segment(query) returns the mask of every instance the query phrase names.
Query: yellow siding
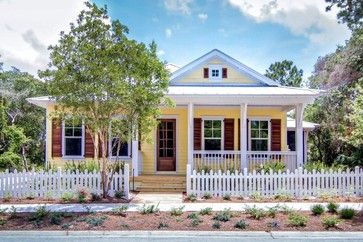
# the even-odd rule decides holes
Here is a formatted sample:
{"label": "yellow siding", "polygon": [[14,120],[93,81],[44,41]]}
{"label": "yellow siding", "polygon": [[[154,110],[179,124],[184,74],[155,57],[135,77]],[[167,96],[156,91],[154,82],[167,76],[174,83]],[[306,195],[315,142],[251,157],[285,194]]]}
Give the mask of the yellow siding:
{"label": "yellow siding", "polygon": [[[188,74],[183,78],[180,80],[178,80],[178,82],[185,83],[203,83],[210,82],[208,78],[204,78],[203,73],[203,68],[208,68],[208,65],[214,64],[221,65],[223,69],[224,68],[227,68],[227,78],[223,78],[220,83],[237,83],[250,84],[254,84],[257,82],[253,80],[252,80],[238,72],[233,68],[227,64],[223,63],[218,59],[214,59],[209,62],[203,66],[192,72]],[[215,81],[214,81],[213,83],[219,83]]]}

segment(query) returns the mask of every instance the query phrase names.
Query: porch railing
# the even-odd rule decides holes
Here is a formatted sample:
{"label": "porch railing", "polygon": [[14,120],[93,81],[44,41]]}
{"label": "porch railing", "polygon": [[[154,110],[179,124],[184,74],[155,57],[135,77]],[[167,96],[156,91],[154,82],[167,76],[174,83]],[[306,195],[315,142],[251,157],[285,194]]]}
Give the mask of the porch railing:
{"label": "porch railing", "polygon": [[[215,171],[220,170],[225,171],[229,170],[230,171],[241,170],[241,155],[240,151],[193,151],[193,159],[191,164],[192,168],[199,172],[203,171],[208,172],[211,170]],[[279,161],[285,163],[285,170],[289,169],[291,171],[297,168],[296,152],[284,151],[247,151],[247,168],[251,170],[259,168],[262,164],[273,161],[275,162]]]}

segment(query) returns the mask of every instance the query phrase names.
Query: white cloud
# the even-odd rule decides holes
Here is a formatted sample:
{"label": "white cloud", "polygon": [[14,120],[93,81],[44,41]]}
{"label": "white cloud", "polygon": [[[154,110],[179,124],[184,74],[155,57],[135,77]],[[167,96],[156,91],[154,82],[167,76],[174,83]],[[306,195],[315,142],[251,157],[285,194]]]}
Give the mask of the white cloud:
{"label": "white cloud", "polygon": [[181,13],[182,14],[186,15],[190,15],[191,13],[190,3],[194,0],[164,0],[164,5],[167,10],[171,12]]}
{"label": "white cloud", "polygon": [[172,36],[172,30],[170,28],[166,28],[165,31],[165,35],[168,39],[169,38]]}
{"label": "white cloud", "polygon": [[0,7],[1,11],[0,18],[0,50],[1,60],[7,66],[13,66],[36,75],[38,69],[44,69],[49,61],[49,53],[47,49],[48,46],[56,43],[59,38],[59,32],[63,30],[69,30],[69,22],[75,22],[77,16],[80,10],[84,8],[83,0],[64,0],[60,1],[38,0],[29,1],[17,0],[0,1]]}
{"label": "white cloud", "polygon": [[165,55],[165,51],[163,50],[159,50],[157,53],[158,56],[162,56]]}
{"label": "white cloud", "polygon": [[199,13],[198,16],[199,19],[203,22],[207,20],[208,16],[206,13]]}
{"label": "white cloud", "polygon": [[335,45],[342,42],[349,37],[350,32],[346,26],[337,23],[336,16],[336,10],[329,12],[325,11],[326,4],[324,0],[306,0],[302,1],[282,0],[256,0],[252,1],[248,0],[227,0],[230,5],[236,8],[244,15],[253,19],[258,23],[265,22],[270,22],[279,24],[289,29],[293,34],[306,37],[313,44],[324,45],[327,43],[331,43]]}

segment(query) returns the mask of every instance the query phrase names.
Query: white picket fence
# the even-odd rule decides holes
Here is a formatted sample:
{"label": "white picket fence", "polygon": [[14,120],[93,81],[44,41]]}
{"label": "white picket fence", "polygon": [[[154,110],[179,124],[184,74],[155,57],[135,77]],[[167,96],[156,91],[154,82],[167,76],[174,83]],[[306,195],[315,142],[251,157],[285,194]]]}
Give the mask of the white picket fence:
{"label": "white picket fence", "polygon": [[227,194],[231,196],[249,196],[257,194],[268,197],[277,194],[286,194],[294,197],[317,196],[324,194],[345,196],[348,195],[355,195],[359,196],[363,195],[363,169],[358,167],[353,170],[337,171],[308,172],[300,167],[293,172],[288,171],[284,172],[270,173],[259,172],[254,171],[249,174],[246,168],[241,172],[230,173],[229,171],[223,174],[220,170],[216,172],[212,171],[206,175],[204,172],[198,173],[194,170],[192,171],[191,166],[187,164],[187,195],[193,194],[200,197],[207,193],[215,197],[222,196]]}
{"label": "white picket fence", "polygon": [[[50,171],[26,172],[27,171],[19,172],[15,171],[10,173],[9,171],[3,172],[0,173],[0,197],[10,196],[14,198],[24,198],[29,196],[36,197],[47,197],[58,198],[65,192],[70,192],[75,193],[81,189],[85,189],[88,193],[102,194],[101,179],[101,173],[96,171],[90,172],[77,172],[63,171],[59,169],[57,172]],[[129,198],[129,165],[125,164],[124,169],[114,173],[110,182],[110,190],[108,191],[108,195],[113,196],[116,191],[122,191],[127,199]],[[111,178],[111,173],[108,177]]]}

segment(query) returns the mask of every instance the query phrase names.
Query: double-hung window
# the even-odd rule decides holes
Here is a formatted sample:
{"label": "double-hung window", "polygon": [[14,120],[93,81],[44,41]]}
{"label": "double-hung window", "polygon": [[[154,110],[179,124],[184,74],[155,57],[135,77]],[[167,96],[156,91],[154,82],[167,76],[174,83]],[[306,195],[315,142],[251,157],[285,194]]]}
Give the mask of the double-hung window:
{"label": "double-hung window", "polygon": [[84,144],[84,127],[81,121],[69,120],[65,120],[63,123],[63,157],[83,158],[84,153],[83,146],[84,148],[83,142]]}
{"label": "double-hung window", "polygon": [[[127,131],[123,132],[122,130],[124,129],[120,128],[118,129],[117,125],[124,125],[124,123],[120,120],[114,120],[114,122],[111,122],[110,133],[109,152],[109,156],[112,158],[128,158],[130,157],[131,149],[130,142],[125,142],[121,140],[125,140],[119,136],[122,136],[116,134],[121,132],[123,134]],[[126,135],[121,135],[124,136]]]}
{"label": "double-hung window", "polygon": [[204,150],[222,150],[222,120],[204,120],[203,123],[204,124],[203,129],[203,140]]}
{"label": "double-hung window", "polygon": [[253,151],[268,151],[269,149],[269,121],[267,120],[251,120],[250,125],[250,150]]}

